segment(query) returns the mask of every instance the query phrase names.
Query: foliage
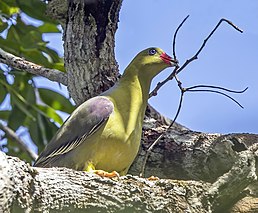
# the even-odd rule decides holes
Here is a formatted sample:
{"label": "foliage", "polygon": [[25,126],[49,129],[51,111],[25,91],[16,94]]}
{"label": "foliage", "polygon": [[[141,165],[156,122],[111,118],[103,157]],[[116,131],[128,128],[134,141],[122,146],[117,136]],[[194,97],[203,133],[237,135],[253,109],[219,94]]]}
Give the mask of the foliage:
{"label": "foliage", "polygon": [[[9,127],[16,131],[22,126],[27,130],[33,142],[38,148],[41,151],[57,130],[56,124],[60,125],[63,121],[57,111],[62,111],[70,114],[74,108],[68,99],[57,93],[49,89],[37,88],[32,74],[26,73],[6,66],[2,64],[0,68],[0,119],[5,121]],[[50,19],[45,16],[46,4],[39,0],[6,0],[0,2],[0,48],[17,56],[22,57],[30,61],[45,67],[58,69],[64,72],[63,60],[56,51],[47,46],[48,42],[43,40],[43,34],[50,33],[61,33],[56,22]],[[2,149],[6,150],[8,154],[17,156],[25,160],[30,161],[29,157],[18,148],[14,141],[9,140],[5,143],[0,143]],[[27,22],[28,18],[34,20],[36,24],[33,25]]]}

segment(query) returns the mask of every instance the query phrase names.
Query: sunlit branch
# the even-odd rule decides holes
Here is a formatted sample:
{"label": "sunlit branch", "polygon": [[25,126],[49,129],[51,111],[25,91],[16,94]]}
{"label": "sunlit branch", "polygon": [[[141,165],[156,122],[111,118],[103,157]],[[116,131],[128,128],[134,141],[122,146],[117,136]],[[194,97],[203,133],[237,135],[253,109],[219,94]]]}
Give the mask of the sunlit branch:
{"label": "sunlit branch", "polygon": [[16,56],[7,52],[0,48],[0,63],[3,63],[7,65],[16,69],[28,72],[32,74],[33,74],[45,77],[50,80],[53,81],[60,83],[64,84],[62,85],[67,85],[67,77],[66,73],[60,71],[55,69],[46,68],[31,62],[27,61],[24,59]]}

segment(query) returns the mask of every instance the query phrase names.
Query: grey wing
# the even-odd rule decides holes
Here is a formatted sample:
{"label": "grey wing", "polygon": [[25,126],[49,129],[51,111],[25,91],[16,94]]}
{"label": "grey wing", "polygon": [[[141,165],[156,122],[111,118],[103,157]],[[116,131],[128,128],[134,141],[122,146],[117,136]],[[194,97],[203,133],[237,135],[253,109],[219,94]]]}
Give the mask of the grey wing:
{"label": "grey wing", "polygon": [[107,98],[102,96],[98,96],[88,100],[79,106],[70,116],[60,128],[41,154],[39,156],[34,165],[40,167],[47,167],[52,164],[52,162],[58,159],[61,155],[66,153],[72,150],[77,147],[88,137],[96,132],[108,119],[110,115],[114,110],[114,106],[112,102]]}

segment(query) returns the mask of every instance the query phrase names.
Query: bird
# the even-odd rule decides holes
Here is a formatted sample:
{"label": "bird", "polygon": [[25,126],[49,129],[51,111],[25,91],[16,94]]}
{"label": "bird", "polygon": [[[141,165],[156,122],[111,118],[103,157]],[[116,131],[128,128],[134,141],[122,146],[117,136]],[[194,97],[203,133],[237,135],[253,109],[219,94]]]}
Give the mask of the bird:
{"label": "bird", "polygon": [[155,47],[150,47],[137,54],[127,67],[119,80],[111,88],[97,96],[87,100],[75,109],[59,129],[36,160],[34,164],[35,167],[63,167],[90,172],[106,177],[122,176],[127,174],[130,167],[137,155],[140,145],[143,121],[148,101],[150,88],[152,79],[164,69],[170,67],[177,66],[178,61],[165,53],[162,49]]}

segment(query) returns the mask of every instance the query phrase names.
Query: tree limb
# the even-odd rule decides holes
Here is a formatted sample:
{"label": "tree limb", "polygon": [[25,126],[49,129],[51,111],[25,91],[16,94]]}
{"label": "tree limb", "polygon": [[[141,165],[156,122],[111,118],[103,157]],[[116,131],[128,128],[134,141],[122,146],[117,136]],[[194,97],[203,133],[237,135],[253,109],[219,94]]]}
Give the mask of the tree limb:
{"label": "tree limb", "polygon": [[[240,152],[248,149],[248,147],[258,142],[258,135],[252,134],[228,134],[224,135],[220,134],[211,134],[192,131],[181,126],[176,125],[171,127],[160,141],[153,149],[149,156],[145,170],[145,177],[156,175],[161,178],[192,180],[200,180],[209,182],[213,182],[231,168],[236,161]],[[151,144],[166,130],[169,124],[165,125],[160,121],[153,118],[146,117],[143,128],[143,132],[142,145],[139,153],[128,173],[139,176],[146,153]]]}
{"label": "tree limb", "polygon": [[15,212],[83,212],[87,211],[92,212],[187,212],[195,213],[200,212],[225,212],[230,206],[236,202],[236,199],[247,186],[252,183],[256,183],[256,175],[257,155],[255,150],[248,149],[248,150],[241,152],[233,166],[228,172],[220,177],[213,184],[201,181],[188,181],[165,179],[161,179],[153,181],[135,176],[129,175],[114,179],[102,178],[94,174],[63,168],[35,168],[30,166],[17,158],[8,156],[1,152],[0,153],[0,212],[10,212],[10,209]]}
{"label": "tree limb", "polygon": [[[16,212],[54,212],[85,212],[85,210],[91,212],[116,212],[120,211],[139,212],[152,212],[157,211],[178,212],[181,210],[187,210],[193,212],[200,212],[203,208],[202,204],[193,206],[187,202],[196,197],[210,186],[210,183],[203,184],[193,181],[183,181],[181,182],[168,180],[150,181],[130,175],[122,177],[119,179],[112,179],[102,178],[94,174],[76,171],[64,168],[33,168],[16,158],[7,156],[3,153],[0,153],[0,185],[2,189],[0,191],[0,212],[6,212],[12,208]],[[191,189],[192,194],[186,194]],[[180,200],[180,207],[176,204]]]}
{"label": "tree limb", "polygon": [[34,160],[39,156],[30,148],[29,147],[22,139],[21,141],[21,139],[14,131],[7,126],[6,126],[0,122],[0,129],[5,132],[6,136],[12,140],[17,143],[17,144],[24,152],[28,154],[29,157],[33,160]]}
{"label": "tree limb", "polygon": [[61,83],[64,85],[67,85],[67,74],[58,70],[54,69],[45,68],[41,66],[25,60],[21,58],[7,52],[0,48],[0,62],[17,69],[22,70],[28,72],[32,74],[39,75],[45,77],[50,80],[53,81]]}
{"label": "tree limb", "polygon": [[233,203],[228,202],[229,200],[236,201],[239,196],[239,192],[243,191],[246,187],[252,183],[257,180],[256,162],[257,154],[257,144],[255,144],[255,150],[253,150],[253,146],[249,149],[240,153],[238,159],[229,172],[221,176],[210,188],[207,192],[212,198],[211,202],[213,203],[213,212],[221,212],[224,210],[229,208]]}

